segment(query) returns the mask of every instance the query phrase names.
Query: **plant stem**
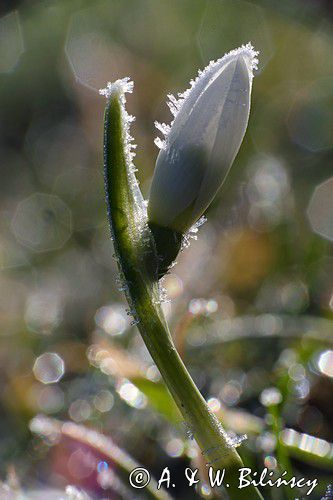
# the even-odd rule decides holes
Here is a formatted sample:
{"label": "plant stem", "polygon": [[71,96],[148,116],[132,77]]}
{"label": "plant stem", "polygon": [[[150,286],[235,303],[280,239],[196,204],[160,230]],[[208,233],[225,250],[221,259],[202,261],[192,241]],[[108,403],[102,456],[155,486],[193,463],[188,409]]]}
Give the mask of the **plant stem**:
{"label": "plant stem", "polygon": [[253,487],[249,487],[239,490],[239,469],[244,466],[234,447],[229,444],[228,438],[220,423],[208,407],[204,399],[198,390],[174,346],[168,330],[163,325],[154,311],[154,307],[148,298],[141,304],[137,303],[138,316],[143,319],[138,323],[138,327],[147,347],[179,409],[183,416],[185,423],[193,434],[207,462],[211,464],[215,470],[220,469],[226,469],[225,483],[230,485],[228,491],[231,498],[240,499],[261,498],[257,490]]}
{"label": "plant stem", "polygon": [[227,491],[232,500],[263,498],[253,485],[239,490],[239,469],[243,467],[241,459],[215,415],[211,412],[184,365],[174,345],[159,302],[156,256],[151,234],[146,221],[143,201],[133,173],[130,167],[124,144],[125,111],[122,96],[115,92],[109,99],[105,114],[104,147],[105,184],[108,212],[112,238],[128,301],[143,339],[189,429],[195,438],[206,460],[215,470],[225,469],[224,485],[229,484]]}

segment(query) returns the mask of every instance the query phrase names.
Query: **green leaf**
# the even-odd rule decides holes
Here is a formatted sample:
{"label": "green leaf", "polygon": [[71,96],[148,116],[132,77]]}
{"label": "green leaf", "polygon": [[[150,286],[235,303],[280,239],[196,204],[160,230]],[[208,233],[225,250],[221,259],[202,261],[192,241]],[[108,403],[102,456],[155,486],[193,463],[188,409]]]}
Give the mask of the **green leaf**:
{"label": "green leaf", "polygon": [[169,392],[163,382],[154,382],[148,379],[141,377],[136,377],[131,379],[131,381],[141,392],[145,394],[148,399],[149,403],[154,409],[165,417],[169,422],[176,423],[183,419]]}

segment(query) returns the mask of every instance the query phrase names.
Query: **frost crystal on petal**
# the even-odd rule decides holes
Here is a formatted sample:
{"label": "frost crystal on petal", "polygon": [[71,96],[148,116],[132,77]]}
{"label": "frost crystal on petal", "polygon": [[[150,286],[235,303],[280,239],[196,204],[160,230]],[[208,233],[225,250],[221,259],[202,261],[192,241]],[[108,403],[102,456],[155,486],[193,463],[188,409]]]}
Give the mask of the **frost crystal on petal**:
{"label": "frost crystal on petal", "polygon": [[[175,117],[178,113],[180,109],[181,105],[181,103],[180,99],[178,99],[172,94],[168,94],[168,96],[167,96],[169,100],[167,103],[168,106],[171,112],[174,116]],[[182,94],[178,94],[179,96]]]}
{"label": "frost crystal on petal", "polygon": [[203,216],[195,222],[188,231],[188,232],[184,234],[182,242],[181,251],[182,251],[190,246],[191,240],[197,240],[197,235],[199,228],[200,227],[207,221],[207,217]]}
{"label": "frost crystal on petal", "polygon": [[239,55],[244,56],[249,72],[251,81],[252,81],[254,70],[257,70],[259,52],[254,50],[254,48],[250,42],[227,53],[221,58],[215,61],[213,59],[203,70],[199,70],[196,78],[190,81],[190,87],[183,92],[179,93],[177,98],[172,94],[168,94],[168,99],[167,104],[174,118],[169,125],[158,123],[160,122],[155,122],[155,127],[164,134],[164,139],[156,138],[154,142],[161,149],[165,149],[168,136],[175,119],[187,99],[191,95],[192,91],[200,85],[203,81],[207,79],[207,84],[215,71],[217,69]]}
{"label": "frost crystal on petal", "polygon": [[[158,122],[159,121],[155,121],[154,123],[156,128],[162,133],[164,137],[167,137],[170,131],[171,126],[167,124]],[[166,145],[166,141],[158,137],[154,140],[155,145],[160,149],[165,149]]]}
{"label": "frost crystal on petal", "polygon": [[165,140],[160,139],[162,138],[156,137],[154,140],[155,145],[160,149],[164,149],[166,148],[166,144]]}
{"label": "frost crystal on petal", "polygon": [[164,123],[161,123],[157,121],[155,121],[155,127],[159,130],[164,134],[166,135],[170,130],[171,126]]}

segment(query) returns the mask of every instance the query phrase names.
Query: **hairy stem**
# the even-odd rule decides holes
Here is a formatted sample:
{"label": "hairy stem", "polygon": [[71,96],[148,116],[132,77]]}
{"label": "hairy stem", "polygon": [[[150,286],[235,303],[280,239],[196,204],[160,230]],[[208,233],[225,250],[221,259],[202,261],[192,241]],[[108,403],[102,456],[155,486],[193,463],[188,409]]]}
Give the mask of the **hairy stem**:
{"label": "hairy stem", "polygon": [[239,490],[239,469],[243,467],[241,459],[215,415],[211,412],[184,365],[174,345],[165,319],[159,304],[158,279],[158,265],[153,238],[148,226],[144,204],[126,153],[124,142],[124,133],[126,113],[121,96],[117,91],[109,97],[105,115],[104,146],[105,184],[109,220],[115,251],[129,304],[142,337],[185,421],[186,425],[195,438],[207,462],[215,469],[225,469],[224,485],[229,484],[227,490],[231,499],[238,500],[263,498],[253,485]]}

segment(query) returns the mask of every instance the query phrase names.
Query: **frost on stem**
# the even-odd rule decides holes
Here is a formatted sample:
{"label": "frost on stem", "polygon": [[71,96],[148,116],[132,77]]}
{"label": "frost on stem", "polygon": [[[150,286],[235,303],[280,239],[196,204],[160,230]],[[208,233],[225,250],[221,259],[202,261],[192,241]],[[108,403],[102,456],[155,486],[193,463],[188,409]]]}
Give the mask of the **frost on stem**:
{"label": "frost on stem", "polygon": [[[143,199],[135,173],[137,170],[133,162],[135,155],[135,150],[137,147],[131,134],[130,131],[131,124],[135,121],[135,117],[129,114],[126,109],[126,93],[132,93],[134,88],[134,83],[129,77],[125,77],[114,82],[108,82],[105,88],[99,90],[99,93],[104,96],[109,100],[114,96],[118,97],[121,108],[122,142],[124,150],[128,180],[129,185],[131,189],[134,201],[134,208],[136,215],[135,225],[137,230],[137,235],[140,239],[144,234],[147,227],[147,205]],[[126,286],[124,283],[122,286],[125,290]]]}
{"label": "frost on stem", "polygon": [[140,320],[135,309],[136,308],[127,308],[126,311],[127,316],[131,317],[132,319],[130,325],[133,326],[134,326],[140,323]]}
{"label": "frost on stem", "polygon": [[137,170],[133,162],[137,145],[133,143],[134,139],[130,133],[130,126],[135,121],[135,117],[129,114],[126,109],[126,93],[133,93],[134,84],[129,77],[124,77],[126,78],[116,80],[115,82],[108,82],[106,88],[98,90],[100,94],[105,96],[107,100],[111,99],[113,96],[117,96],[121,105],[122,142],[124,146],[124,152],[129,183],[132,188],[132,192],[134,197],[136,211],[139,216],[141,230],[145,224],[146,226],[147,218],[147,212],[146,207],[143,201],[142,196],[135,173]]}
{"label": "frost on stem", "polygon": [[136,171],[133,161],[135,154],[134,150],[137,146],[133,142],[134,138],[130,135],[130,126],[133,121],[135,121],[135,117],[129,114],[128,113],[125,106],[126,102],[126,98],[125,93],[133,93],[134,84],[129,77],[124,77],[126,78],[116,80],[115,82],[108,82],[106,87],[99,90],[99,93],[109,99],[116,94],[121,102],[122,118],[123,142],[125,146],[125,154],[127,163],[132,172]]}
{"label": "frost on stem", "polygon": [[248,67],[252,84],[253,75],[253,71],[257,69],[259,52],[255,51],[250,41],[249,43],[231,51],[216,61],[212,60],[203,70],[199,70],[196,78],[190,81],[190,87],[182,93],[178,93],[177,97],[172,94],[168,94],[168,99],[167,104],[173,116],[173,119],[170,124],[161,123],[155,120],[155,126],[162,134],[164,138],[157,137],[154,142],[159,149],[165,149],[171,128],[176,117],[183,108],[188,107],[186,111],[190,111],[196,101],[214,76],[214,74],[234,57],[240,55],[244,56],[244,59]]}
{"label": "frost on stem", "polygon": [[[126,109],[126,93],[133,93],[134,84],[129,77],[125,77],[114,82],[108,82],[104,89],[100,89],[99,93],[105,96],[109,103],[114,97],[120,105],[121,144],[118,146],[122,149],[126,167],[127,183],[130,189],[131,202],[133,211],[133,217],[130,222],[132,226],[132,232],[131,237],[138,242],[143,239],[147,232],[147,206],[144,202],[135,173],[137,170],[134,165],[133,161],[135,156],[134,150],[137,146],[133,143],[133,138],[130,132],[130,126],[136,118],[129,114]],[[126,282],[117,249],[115,255],[119,269],[119,276],[117,280],[117,285],[120,290],[125,292],[129,298],[128,289],[128,285]],[[115,243],[115,237],[112,223],[110,224],[111,234],[111,238]],[[106,171],[105,177],[107,198],[108,194],[107,179],[108,175]],[[108,202],[109,219],[111,220],[110,207]],[[133,325],[137,323],[135,317]],[[111,122],[110,126],[112,130],[113,125]]]}
{"label": "frost on stem", "polygon": [[[242,435],[238,435],[234,433],[227,434],[224,430],[221,424],[219,424],[220,432],[224,436],[227,448],[228,449],[234,449],[240,446],[247,438],[246,434]],[[211,448],[207,449],[202,452],[202,455],[206,456],[214,457],[206,464],[207,468],[220,460],[229,453],[226,449],[222,451],[222,446],[218,445]]]}
{"label": "frost on stem", "polygon": [[245,434],[241,435],[233,434],[228,434],[227,441],[229,448],[236,448],[240,446],[243,442],[247,440],[247,435]]}
{"label": "frost on stem", "polygon": [[168,303],[171,301],[169,300],[167,290],[164,285],[165,280],[165,276],[163,276],[159,279],[158,284],[158,288],[157,297],[153,299],[153,303],[156,305],[160,305],[164,303]]}

